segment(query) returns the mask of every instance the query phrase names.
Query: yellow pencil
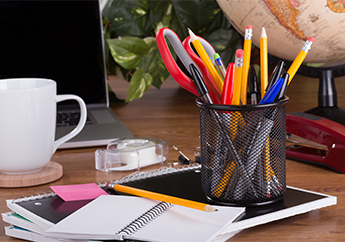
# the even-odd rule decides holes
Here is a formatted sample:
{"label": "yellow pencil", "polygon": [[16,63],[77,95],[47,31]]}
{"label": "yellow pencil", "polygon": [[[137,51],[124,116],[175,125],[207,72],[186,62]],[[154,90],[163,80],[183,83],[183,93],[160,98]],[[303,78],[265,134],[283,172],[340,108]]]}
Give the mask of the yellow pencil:
{"label": "yellow pencil", "polygon": [[209,212],[217,211],[218,210],[210,205],[185,199],[180,198],[161,194],[144,190],[130,187],[118,184],[117,184],[115,185],[114,186],[114,190],[121,192],[138,196],[151,199],[162,201],[174,204],[204,211]]}
{"label": "yellow pencil", "polygon": [[[243,58],[243,51],[242,49],[238,49],[236,50],[235,59],[235,64],[233,94],[232,105],[240,105],[241,103],[240,99],[241,97],[242,74]],[[236,137],[239,121],[241,125],[245,122],[240,112],[236,111],[231,113],[231,127],[233,131],[229,133],[233,141],[234,141],[235,137]]]}
{"label": "yellow pencil", "polygon": [[307,41],[304,44],[302,48],[291,65],[287,72],[289,75],[289,80],[288,84],[290,84],[291,81],[301,65],[305,58],[307,54],[315,40],[313,37],[309,37]]}
{"label": "yellow pencil", "polygon": [[200,41],[190,29],[188,29],[191,41],[198,54],[206,67],[216,85],[220,92],[221,94],[223,90],[223,82],[220,76],[217,71],[208,55],[205,50]]}
{"label": "yellow pencil", "polygon": [[[263,25],[260,40],[260,60],[261,88],[261,98],[263,98],[264,97],[266,88],[268,84],[268,56],[267,35],[264,27]],[[265,162],[265,167],[270,164],[270,138],[268,137],[265,144],[263,154],[264,152]]]}
{"label": "yellow pencil", "polygon": [[233,90],[233,94],[232,105],[240,105],[241,89],[242,79],[242,75],[243,57],[243,50],[241,49],[237,49],[236,51],[235,60],[234,83]]}
{"label": "yellow pencil", "polygon": [[244,39],[244,45],[243,49],[244,51],[242,75],[242,79],[241,96],[241,101],[243,105],[247,104],[247,86],[249,69],[250,67],[251,51],[252,39],[251,41],[252,35],[252,26],[250,25],[248,25],[245,30]]}
{"label": "yellow pencil", "polygon": [[268,56],[267,35],[264,27],[263,25],[260,40],[260,64],[261,72],[260,70],[261,76],[261,97],[262,99],[265,94],[265,90],[268,84]]}
{"label": "yellow pencil", "polygon": [[213,193],[213,195],[219,198],[223,193],[226,187],[227,187],[230,180],[236,167],[235,162],[231,161],[233,162],[228,163],[225,174],[224,174],[219,183],[217,186],[217,187]]}

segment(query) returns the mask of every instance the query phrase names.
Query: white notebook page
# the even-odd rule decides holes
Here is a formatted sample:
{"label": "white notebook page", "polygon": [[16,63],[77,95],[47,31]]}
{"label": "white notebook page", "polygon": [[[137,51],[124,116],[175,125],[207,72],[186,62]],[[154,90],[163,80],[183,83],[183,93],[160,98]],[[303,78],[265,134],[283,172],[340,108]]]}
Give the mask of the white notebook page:
{"label": "white notebook page", "polygon": [[[62,238],[97,239],[120,239],[117,234],[122,229],[131,222],[160,202],[153,200],[130,196],[122,196],[102,195],[93,201],[61,221],[46,231],[45,235],[48,236]],[[245,208],[223,207],[216,206],[219,211],[213,212],[207,212],[174,205],[170,208],[130,236],[125,238],[138,239],[152,241],[207,241],[215,236],[230,222],[240,215]]]}

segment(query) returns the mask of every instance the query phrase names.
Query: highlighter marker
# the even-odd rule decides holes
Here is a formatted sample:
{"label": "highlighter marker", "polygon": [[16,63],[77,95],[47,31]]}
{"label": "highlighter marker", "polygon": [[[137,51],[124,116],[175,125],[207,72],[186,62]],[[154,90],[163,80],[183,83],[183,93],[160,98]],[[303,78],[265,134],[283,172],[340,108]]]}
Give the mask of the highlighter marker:
{"label": "highlighter marker", "polygon": [[220,56],[218,53],[215,53],[214,56],[214,62],[215,66],[223,81],[224,81],[226,75],[226,71],[224,65]]}

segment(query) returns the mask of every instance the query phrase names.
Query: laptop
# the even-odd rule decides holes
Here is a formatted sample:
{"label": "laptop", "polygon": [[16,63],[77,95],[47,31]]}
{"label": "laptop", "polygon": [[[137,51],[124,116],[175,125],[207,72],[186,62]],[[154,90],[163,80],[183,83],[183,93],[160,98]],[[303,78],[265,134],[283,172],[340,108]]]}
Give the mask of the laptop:
{"label": "laptop", "polygon": [[[125,138],[134,136],[109,107],[102,24],[102,16],[100,12],[100,5],[98,0],[78,1],[40,1],[0,1],[0,79],[26,77],[48,78],[57,81],[57,94],[74,94],[80,97],[85,101],[88,111],[88,120],[82,132],[65,144],[59,148],[71,148],[106,145],[112,140],[119,138]],[[76,101],[65,101],[58,104],[57,113],[65,115],[72,112],[74,119],[78,119],[79,108]],[[63,123],[57,124],[56,133],[56,139],[73,130],[76,124],[72,122],[71,124]],[[61,122],[61,117],[56,120]]]}

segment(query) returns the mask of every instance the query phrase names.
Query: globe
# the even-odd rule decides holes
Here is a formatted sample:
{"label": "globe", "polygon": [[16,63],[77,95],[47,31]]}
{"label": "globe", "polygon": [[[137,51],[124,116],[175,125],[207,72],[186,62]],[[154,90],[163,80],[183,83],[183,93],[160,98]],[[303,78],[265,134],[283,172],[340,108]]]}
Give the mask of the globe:
{"label": "globe", "polygon": [[302,47],[305,41],[311,36],[315,38],[315,41],[305,60],[306,63],[326,63],[330,66],[336,66],[344,63],[345,59],[345,20],[345,0],[242,0],[216,0],[227,18],[238,32],[243,35],[247,25],[253,26],[253,35],[252,40],[254,45],[260,47],[260,38],[262,26],[265,27],[268,38],[268,53],[285,60],[293,61]]}

